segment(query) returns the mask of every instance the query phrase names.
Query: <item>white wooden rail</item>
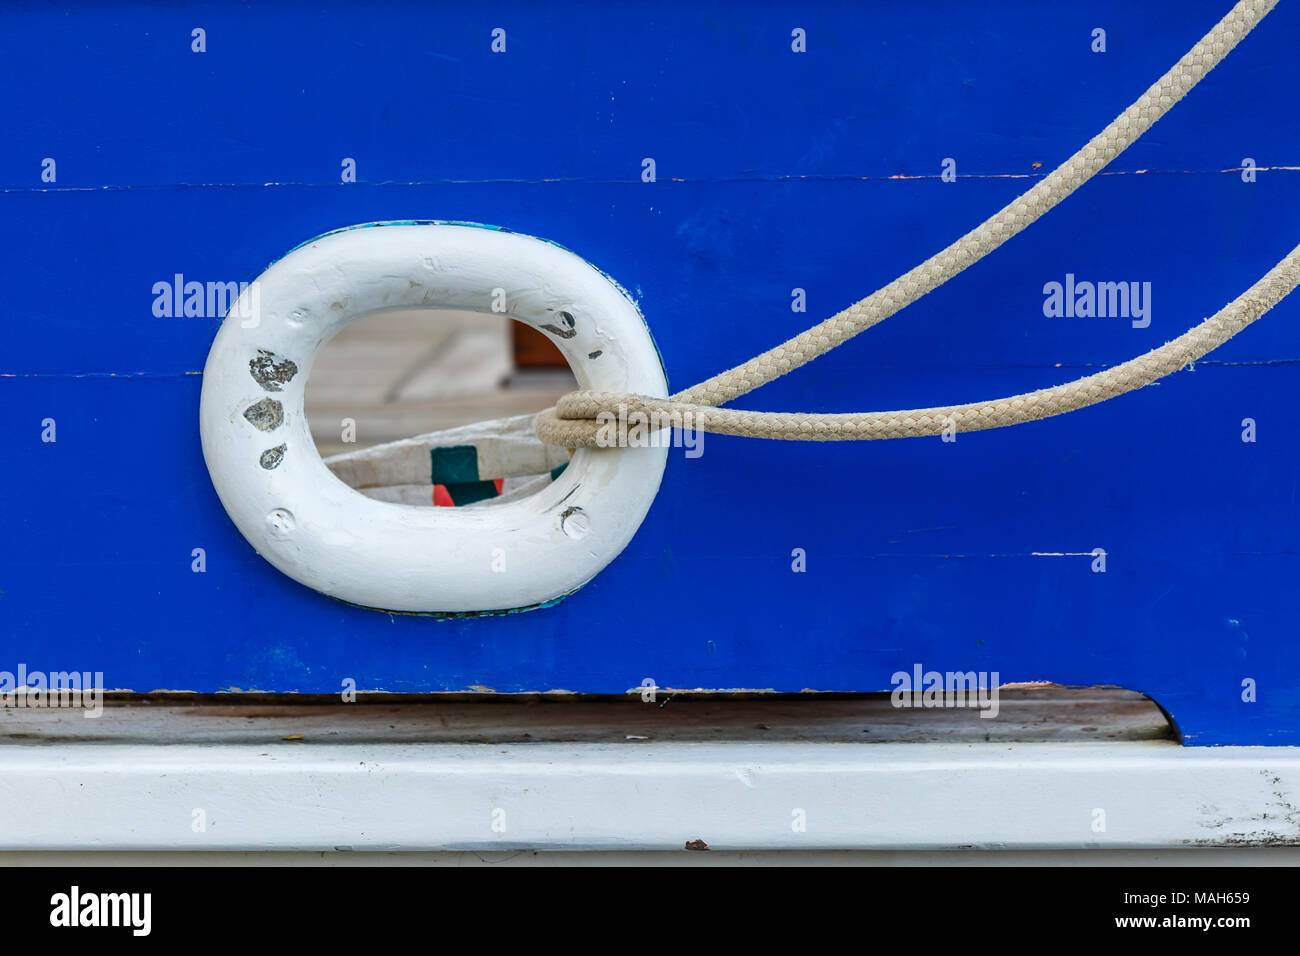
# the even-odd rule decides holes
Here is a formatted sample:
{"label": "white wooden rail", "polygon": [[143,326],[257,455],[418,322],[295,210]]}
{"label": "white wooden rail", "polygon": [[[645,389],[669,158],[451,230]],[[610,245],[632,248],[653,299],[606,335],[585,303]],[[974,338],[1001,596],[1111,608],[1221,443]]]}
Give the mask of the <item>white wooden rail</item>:
{"label": "white wooden rail", "polygon": [[302,706],[268,703],[110,706],[97,721],[72,711],[0,711],[0,850],[580,850],[683,850],[701,843],[713,850],[1138,848],[1300,846],[1300,748],[1184,748],[1171,741],[1156,708],[1137,695],[1087,693],[1066,702],[1006,696],[999,720],[981,720],[973,713],[933,712],[905,720],[883,700],[669,702],[381,704]]}

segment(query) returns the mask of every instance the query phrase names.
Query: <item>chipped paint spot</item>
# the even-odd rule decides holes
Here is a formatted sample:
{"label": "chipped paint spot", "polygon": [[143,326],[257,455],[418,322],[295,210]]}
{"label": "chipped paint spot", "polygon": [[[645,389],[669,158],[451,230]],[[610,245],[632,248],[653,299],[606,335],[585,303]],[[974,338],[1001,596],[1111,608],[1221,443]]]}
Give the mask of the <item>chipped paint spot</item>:
{"label": "chipped paint spot", "polygon": [[1300,838],[1290,837],[1267,831],[1262,831],[1250,834],[1229,836],[1217,839],[1207,839],[1183,840],[1183,844],[1190,846],[1205,847],[1241,848],[1248,847],[1291,847],[1300,846]]}
{"label": "chipped paint spot", "polygon": [[1300,809],[1282,783],[1282,778],[1269,769],[1261,768],[1257,772],[1272,796],[1259,811],[1247,817],[1236,818],[1222,812],[1213,804],[1203,805],[1198,808],[1208,818],[1200,825],[1215,835],[1209,837],[1182,841],[1188,845],[1233,847],[1300,846]]}
{"label": "chipped paint spot", "polygon": [[295,520],[292,512],[282,508],[277,508],[268,514],[266,519],[273,532],[279,536],[285,535],[293,531],[295,526]]}
{"label": "chipped paint spot", "polygon": [[591,531],[590,519],[582,508],[575,506],[570,506],[560,515],[560,526],[564,534],[570,538],[577,540],[586,536]]}
{"label": "chipped paint spot", "polygon": [[263,452],[259,459],[259,463],[261,467],[267,470],[272,470],[279,466],[283,459],[287,448],[287,444],[281,444]]}
{"label": "chipped paint spot", "polygon": [[572,338],[576,335],[575,320],[571,313],[562,310],[559,314],[560,321],[564,327],[549,323],[541,326],[543,330],[548,331],[558,336],[563,339],[568,339]]}
{"label": "chipped paint spot", "polygon": [[255,427],[262,431],[271,431],[283,424],[284,416],[283,405],[278,401],[270,398],[261,400],[245,410],[244,417]]}
{"label": "chipped paint spot", "polygon": [[297,374],[298,366],[291,360],[281,358],[269,350],[257,349],[257,356],[250,361],[249,365],[251,375],[258,384],[267,391],[277,392]]}

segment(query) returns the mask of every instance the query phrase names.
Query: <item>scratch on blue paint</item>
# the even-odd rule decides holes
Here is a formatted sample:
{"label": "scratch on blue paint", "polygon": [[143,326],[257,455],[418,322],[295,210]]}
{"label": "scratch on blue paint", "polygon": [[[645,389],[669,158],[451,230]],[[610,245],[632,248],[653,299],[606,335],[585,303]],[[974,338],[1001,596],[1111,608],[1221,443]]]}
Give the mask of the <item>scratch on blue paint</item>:
{"label": "scratch on blue paint", "polygon": [[[130,184],[98,184],[82,186],[0,186],[0,194],[188,189],[337,188],[391,186],[420,187],[450,185],[528,185],[557,184],[598,185],[642,185],[641,179],[569,177],[524,178],[520,177],[485,178],[451,178],[404,181],[383,180],[375,181],[362,180],[353,183],[283,182],[276,181],[259,183],[241,182]],[[667,181],[686,184],[725,184],[738,183],[920,181],[942,179],[942,174],[921,174],[899,173],[876,175],[839,174],[800,174],[795,173],[745,176],[673,177]],[[1230,167],[1219,169],[1181,170],[1146,169],[1106,170],[1097,175],[1104,177],[1139,175],[1201,175],[1240,174],[1245,167]],[[991,179],[1043,179],[1047,172],[1014,172],[958,173],[954,178],[970,180]],[[1254,166],[1254,172],[1300,172],[1300,165]],[[453,223],[464,225],[478,225],[473,223]]]}

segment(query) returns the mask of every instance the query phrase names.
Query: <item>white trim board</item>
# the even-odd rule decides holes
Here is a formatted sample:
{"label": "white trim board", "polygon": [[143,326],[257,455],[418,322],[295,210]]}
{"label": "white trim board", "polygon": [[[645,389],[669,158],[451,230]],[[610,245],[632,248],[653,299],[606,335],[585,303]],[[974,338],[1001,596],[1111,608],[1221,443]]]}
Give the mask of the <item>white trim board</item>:
{"label": "white trim board", "polygon": [[760,867],[783,866],[848,867],[992,867],[1057,866],[1086,867],[1263,867],[1300,866],[1300,846],[1281,847],[1207,848],[1104,850],[957,850],[945,851],[887,850],[681,851],[559,851],[521,850],[495,851],[299,851],[76,851],[66,852],[20,851],[0,852],[0,867],[239,867],[262,866],[291,867],[507,867]]}
{"label": "white trim board", "polygon": [[1183,748],[1168,741],[1042,743],[870,744],[777,742],[602,744],[464,744],[162,745],[156,744],[0,745],[0,850],[511,850],[679,850],[699,839],[715,850],[1132,848],[1300,845],[1300,748]]}

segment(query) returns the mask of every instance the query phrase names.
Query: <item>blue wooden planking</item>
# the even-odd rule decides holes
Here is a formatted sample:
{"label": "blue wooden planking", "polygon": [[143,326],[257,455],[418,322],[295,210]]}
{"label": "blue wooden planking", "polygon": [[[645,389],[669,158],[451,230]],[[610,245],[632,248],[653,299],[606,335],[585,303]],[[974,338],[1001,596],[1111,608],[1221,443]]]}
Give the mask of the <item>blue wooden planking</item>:
{"label": "blue wooden planking", "polygon": [[[648,12],[579,3],[455,8],[407,5],[11,7],[0,40],[5,139],[0,148],[1,253],[8,295],[0,329],[0,496],[0,665],[101,670],[112,688],[336,692],[346,677],[363,689],[621,692],[648,677],[673,687],[876,690],[910,667],[998,671],[1002,679],[1121,684],[1153,694],[1192,743],[1300,743],[1299,563],[1294,402],[1300,374],[1299,300],[1290,300],[1189,373],[1076,415],[997,432],[834,447],[707,437],[700,460],[673,455],[658,502],[627,552],[581,592],[549,610],[454,623],[360,611],[319,596],[273,571],[240,538],[215,499],[198,446],[197,398],[216,319],[154,317],[152,284],[173,277],[246,281],[303,239],[353,222],[421,218],[491,222],[556,240],[598,264],[638,296],[677,388],[746,358],[876,288],[982,220],[1086,141],[1195,42],[1230,4],[1004,3],[972,5],[660,5]],[[1230,169],[1249,156],[1263,166],[1300,166],[1294,92],[1300,4],[1285,1],[1217,70],[1109,170],[997,253],[876,329],[744,400],[755,408],[835,410],[919,406],[1001,395],[1063,381],[1162,344],[1237,295],[1300,240],[1300,171],[1265,171],[1249,185]],[[1042,286],[1071,272],[1083,279],[1152,282],[1152,323],[1044,317]],[[1107,549],[1107,573],[1091,574],[1089,557],[1034,555]],[[357,158],[359,183],[338,184],[341,158]],[[507,28],[508,53],[489,52],[489,30]],[[790,53],[792,27],[808,30],[809,53]],[[190,53],[190,28],[207,29],[208,53]],[[1108,29],[1108,52],[1089,52],[1092,27]],[[808,314],[790,312],[791,288],[808,290]],[[959,182],[938,181],[940,160],[955,157]],[[191,548],[207,549],[207,574],[190,573]],[[39,442],[43,418],[58,420],[58,443]],[[57,184],[40,183],[42,158],[57,159]],[[639,182],[645,156],[656,158],[659,183]],[[1259,441],[1240,441],[1242,418],[1258,421]],[[808,572],[790,572],[794,547],[807,549]],[[1242,679],[1258,681],[1258,701],[1241,701]]]}

